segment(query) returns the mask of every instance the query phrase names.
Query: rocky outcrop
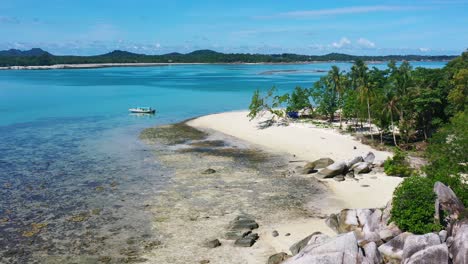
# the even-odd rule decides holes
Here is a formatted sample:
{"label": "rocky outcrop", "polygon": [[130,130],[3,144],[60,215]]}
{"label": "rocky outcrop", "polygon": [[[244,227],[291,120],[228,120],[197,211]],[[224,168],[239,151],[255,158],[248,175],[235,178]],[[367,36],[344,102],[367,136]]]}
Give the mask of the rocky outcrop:
{"label": "rocky outcrop", "polygon": [[406,232],[405,232],[392,239],[386,243],[378,247],[378,250],[382,256],[383,260],[387,263],[400,263],[403,258],[403,251],[405,243],[406,238],[411,235],[413,234]]}
{"label": "rocky outcrop", "polygon": [[[446,244],[441,244],[432,246],[426,248],[413,254],[410,258],[403,261],[404,264],[448,264],[449,260],[448,249]],[[458,262],[453,262],[456,263]]]}
{"label": "rocky outcrop", "polygon": [[[460,214],[465,210],[463,203],[457,197],[450,187],[447,186],[440,182],[436,182],[434,186],[434,191],[437,196],[435,204],[435,218],[444,222],[449,223],[454,220],[459,219]],[[446,219],[440,219],[441,211],[445,212],[444,215],[448,215]]]}
{"label": "rocky outcrop", "polygon": [[341,175],[346,173],[346,163],[344,162],[336,162],[328,166],[319,172],[319,177],[324,178],[333,178],[334,176]]}
{"label": "rocky outcrop", "polygon": [[[295,255],[301,251],[309,242],[312,238],[312,241],[317,241],[317,239],[322,239],[326,236],[327,239],[329,237],[321,234],[323,233],[320,232],[314,232],[314,233],[297,242],[294,244],[289,248],[293,256],[294,255]],[[323,236],[319,236],[320,235],[321,235]]]}
{"label": "rocky outcrop", "polygon": [[358,263],[373,264],[377,263],[430,264],[468,264],[468,218],[459,219],[465,214],[463,205],[450,188],[440,183],[436,183],[433,188],[437,195],[437,207],[449,215],[450,224],[447,229],[439,232],[419,235],[401,231],[394,222],[390,222],[392,205],[390,201],[383,210],[377,209],[345,209],[336,214],[331,214],[326,220],[326,224],[336,232],[339,236],[331,238],[318,232],[312,234],[293,245],[290,249],[294,256],[284,262],[289,264],[340,263]]}
{"label": "rocky outcrop", "polygon": [[449,233],[450,237],[447,240],[447,244],[449,248],[449,254],[454,264],[468,263],[468,219],[466,218],[456,222],[452,227]]}
{"label": "rocky outcrop", "polygon": [[285,261],[284,264],[295,264],[318,263],[354,264],[358,263],[358,259],[359,251],[356,238],[353,232],[339,235],[337,237],[324,240],[315,241],[313,242],[309,241],[308,245],[296,255]]}
{"label": "rocky outcrop", "polygon": [[402,256],[404,262],[414,254],[428,247],[441,244],[440,239],[438,235],[433,233],[427,233],[429,234],[419,235],[409,235],[404,242],[403,254]]}
{"label": "rocky outcrop", "polygon": [[379,264],[383,262],[382,258],[377,248],[377,244],[374,242],[370,242],[363,246],[364,256],[363,262],[371,264]]}

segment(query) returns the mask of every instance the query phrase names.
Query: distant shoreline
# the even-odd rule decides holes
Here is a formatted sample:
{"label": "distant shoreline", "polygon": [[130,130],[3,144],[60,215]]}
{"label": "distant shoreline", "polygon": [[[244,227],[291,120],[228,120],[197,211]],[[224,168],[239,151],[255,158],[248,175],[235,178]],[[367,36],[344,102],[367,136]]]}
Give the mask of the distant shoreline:
{"label": "distant shoreline", "polygon": [[[353,61],[332,61],[308,61],[286,62],[267,62],[245,63],[241,62],[229,63],[100,63],[78,64],[65,64],[47,65],[25,66],[8,66],[0,67],[0,70],[44,70],[67,69],[96,69],[101,68],[124,67],[151,67],[160,66],[183,65],[282,65],[305,64],[330,63],[352,63]],[[415,60],[410,62],[447,62],[450,60]],[[377,64],[381,64],[389,61],[366,61],[366,63]]]}

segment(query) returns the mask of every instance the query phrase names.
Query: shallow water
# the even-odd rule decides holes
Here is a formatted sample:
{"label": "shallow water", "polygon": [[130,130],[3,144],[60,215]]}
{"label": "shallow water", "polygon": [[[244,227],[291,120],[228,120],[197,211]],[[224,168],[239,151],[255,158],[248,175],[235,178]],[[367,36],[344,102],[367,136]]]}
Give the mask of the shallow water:
{"label": "shallow water", "polygon": [[[157,231],[151,230],[154,215],[146,208],[148,202],[162,190],[174,171],[155,160],[150,146],[138,141],[138,133],[145,127],[176,122],[203,114],[247,108],[253,89],[267,89],[275,85],[281,92],[290,91],[297,85],[308,87],[325,73],[317,71],[330,69],[331,63],[293,65],[185,65],[139,68],[115,68],[41,71],[0,71],[0,263],[48,263],[61,262],[92,263],[98,261],[107,262],[107,256],[117,256],[129,261],[136,261],[141,249],[150,248],[158,243]],[[127,108],[138,105],[152,106],[158,109],[157,115],[151,116],[128,115]],[[445,63],[417,63],[417,66],[442,67]],[[350,63],[339,63],[340,68],[349,69]],[[269,71],[275,74],[261,74]]]}

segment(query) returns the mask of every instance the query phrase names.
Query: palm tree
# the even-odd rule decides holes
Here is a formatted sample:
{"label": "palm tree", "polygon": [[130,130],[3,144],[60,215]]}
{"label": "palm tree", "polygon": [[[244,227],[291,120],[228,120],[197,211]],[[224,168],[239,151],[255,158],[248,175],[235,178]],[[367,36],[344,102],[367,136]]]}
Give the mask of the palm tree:
{"label": "palm tree", "polygon": [[386,105],[385,103],[383,111],[389,113],[391,121],[392,133],[393,137],[394,145],[398,147],[398,146],[395,134],[394,122],[393,113],[394,111],[398,113],[397,105],[398,103],[398,97],[391,91],[389,91],[385,93]]}
{"label": "palm tree", "polygon": [[371,90],[369,82],[368,68],[364,61],[360,60],[356,60],[354,64],[351,69],[352,74],[352,78],[354,78],[353,83],[355,84],[360,96],[361,102],[366,100],[367,105],[368,119],[369,131],[373,141],[372,126],[371,121],[370,102]]}
{"label": "palm tree", "polygon": [[330,71],[329,70],[329,75],[331,78],[332,83],[336,92],[337,92],[338,96],[338,102],[340,111],[339,115],[340,127],[341,130],[342,126],[342,113],[343,109],[342,102],[344,91],[344,86],[345,77],[337,66],[334,65]]}

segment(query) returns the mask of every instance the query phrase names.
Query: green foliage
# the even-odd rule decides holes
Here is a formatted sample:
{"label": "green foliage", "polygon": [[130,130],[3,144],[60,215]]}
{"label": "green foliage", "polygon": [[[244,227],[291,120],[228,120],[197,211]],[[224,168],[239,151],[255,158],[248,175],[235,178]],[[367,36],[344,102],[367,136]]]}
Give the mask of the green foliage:
{"label": "green foliage", "polygon": [[391,221],[394,221],[401,230],[411,232],[417,234],[422,234],[440,230],[442,226],[436,223],[434,217],[435,210],[434,205],[436,195],[433,191],[434,182],[427,178],[416,176],[413,176],[405,179],[396,189],[393,195],[393,201],[391,213]]}
{"label": "green foliage", "polygon": [[260,97],[260,91],[257,89],[254,93],[252,97],[251,102],[249,106],[249,112],[248,116],[250,119],[251,120],[255,118],[264,108],[264,102],[263,98]]}
{"label": "green foliage", "polygon": [[258,115],[267,112],[271,113],[273,116],[272,118],[278,117],[280,118],[284,117],[284,111],[280,108],[284,104],[289,101],[289,94],[280,95],[276,95],[276,88],[272,87],[267,93],[265,97],[261,97],[260,92],[258,89],[253,94],[249,108],[249,112],[248,116],[250,120],[254,119]]}
{"label": "green foliage", "polygon": [[414,175],[414,169],[411,168],[407,160],[407,154],[404,152],[398,149],[396,149],[395,153],[393,157],[394,158],[388,158],[384,163],[384,170],[387,175],[397,176],[402,177],[408,177]]}
{"label": "green foliage", "polygon": [[334,115],[338,108],[338,92],[332,84],[331,77],[328,75],[320,78],[320,80],[316,82],[311,90],[311,94],[317,107],[317,112],[324,115],[328,117],[330,121],[334,121]]}
{"label": "green foliage", "polygon": [[303,89],[300,87],[296,87],[295,89],[288,98],[280,98],[283,99],[282,101],[286,99],[288,103],[286,111],[288,112],[293,111],[298,111],[307,108],[312,108],[312,106],[309,100],[309,96],[310,94],[308,89]]}
{"label": "green foliage", "polygon": [[458,197],[462,200],[466,207],[468,205],[468,186],[467,182],[468,166],[468,110],[459,113],[452,118],[450,123],[440,129],[432,138],[426,152],[426,155],[430,163],[425,169],[427,176],[434,181],[439,181],[451,187]]}
{"label": "green foliage", "polygon": [[449,92],[448,99],[454,111],[464,111],[465,107],[468,103],[468,68],[463,68],[456,72],[456,73],[453,77],[452,81],[452,85],[455,87]]}
{"label": "green foliage", "polygon": [[335,53],[315,56],[292,54],[229,54],[221,53],[209,50],[199,50],[185,54],[176,53],[172,53],[161,55],[146,55],[117,50],[106,54],[94,56],[60,56],[52,55],[45,61],[41,61],[40,55],[47,52],[23,52],[16,50],[12,51],[0,51],[0,66],[28,66],[58,64],[108,63],[237,63],[241,62],[248,63],[268,62],[269,63],[292,62],[329,61],[352,61],[359,59],[370,61],[404,60],[418,61],[427,60],[448,60],[453,58],[453,56],[424,56],[412,55],[402,56],[398,55],[382,56],[357,56]]}

